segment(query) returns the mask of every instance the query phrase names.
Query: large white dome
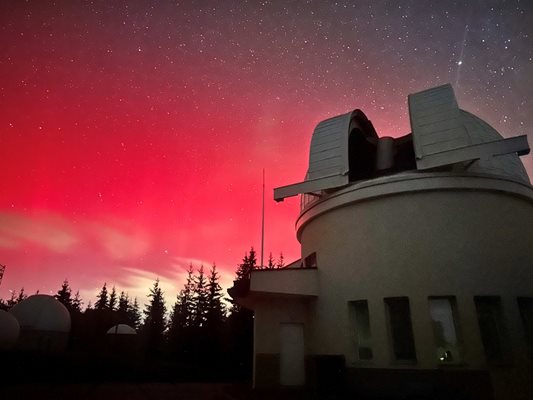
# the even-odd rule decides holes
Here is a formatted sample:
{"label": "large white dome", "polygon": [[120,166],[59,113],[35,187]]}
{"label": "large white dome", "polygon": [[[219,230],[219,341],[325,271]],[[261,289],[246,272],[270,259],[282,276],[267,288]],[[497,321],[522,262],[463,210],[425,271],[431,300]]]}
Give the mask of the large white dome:
{"label": "large white dome", "polygon": [[70,313],[64,305],[52,296],[40,294],[36,294],[29,297],[11,308],[9,312],[17,319],[22,329],[42,331],[69,332],[71,327],[71,322]]}
{"label": "large white dome", "polygon": [[19,323],[15,317],[4,310],[0,310],[0,350],[7,350],[12,348],[16,343],[18,339],[20,331],[20,327]]}
{"label": "large white dome", "polygon": [[110,328],[107,332],[107,334],[118,335],[136,335],[136,330],[130,326],[126,324],[119,324]]}

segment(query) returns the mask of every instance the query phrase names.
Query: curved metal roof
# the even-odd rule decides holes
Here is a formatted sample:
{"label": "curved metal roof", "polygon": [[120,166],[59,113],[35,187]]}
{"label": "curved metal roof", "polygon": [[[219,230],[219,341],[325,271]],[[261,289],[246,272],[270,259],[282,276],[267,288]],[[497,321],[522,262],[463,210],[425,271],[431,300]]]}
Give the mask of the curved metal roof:
{"label": "curved metal roof", "polygon": [[[451,84],[441,86],[422,91],[408,96],[409,112],[412,131],[412,138],[417,170],[429,170],[446,166],[459,165],[467,171],[502,175],[530,183],[527,174],[518,156],[530,153],[526,135],[506,139],[481,119],[459,108]],[[326,190],[337,189],[350,184],[350,136],[356,128],[366,137],[372,140],[379,140],[373,126],[361,110],[356,110],[320,122],[314,130],[310,147],[309,166],[305,180],[299,183],[274,189],[274,197],[276,201],[299,194],[315,194]]]}

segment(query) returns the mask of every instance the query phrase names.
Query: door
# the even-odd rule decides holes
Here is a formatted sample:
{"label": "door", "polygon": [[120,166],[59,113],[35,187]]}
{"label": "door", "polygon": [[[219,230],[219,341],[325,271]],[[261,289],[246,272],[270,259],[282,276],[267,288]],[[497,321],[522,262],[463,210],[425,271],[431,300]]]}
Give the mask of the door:
{"label": "door", "polygon": [[303,386],[305,383],[304,356],[304,339],[303,324],[286,323],[282,323],[280,327],[280,340],[281,344],[280,361],[280,384],[286,386]]}

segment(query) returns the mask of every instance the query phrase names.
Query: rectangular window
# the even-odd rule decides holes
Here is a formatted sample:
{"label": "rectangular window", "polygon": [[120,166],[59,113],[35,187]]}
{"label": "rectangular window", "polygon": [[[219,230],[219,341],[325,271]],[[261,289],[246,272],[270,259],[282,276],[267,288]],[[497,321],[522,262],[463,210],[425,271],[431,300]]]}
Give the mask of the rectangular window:
{"label": "rectangular window", "polygon": [[392,344],[393,356],[396,361],[416,361],[416,355],[412,325],[410,312],[409,299],[406,297],[395,297],[393,298],[386,298],[384,299],[388,316],[389,328],[390,336]]}
{"label": "rectangular window", "polygon": [[526,340],[529,348],[529,355],[533,360],[533,297],[518,297],[517,299],[520,312],[524,328]]}
{"label": "rectangular window", "polygon": [[359,301],[350,302],[350,306],[355,333],[356,345],[357,348],[356,353],[359,360],[373,360],[373,354],[371,340],[371,335],[369,315],[368,302],[364,299]]}
{"label": "rectangular window", "polygon": [[501,305],[501,301],[500,297],[494,296],[475,296],[474,299],[480,331],[482,341],[488,363],[494,365],[499,365],[504,363],[510,355],[508,347],[509,346]]}
{"label": "rectangular window", "polygon": [[436,356],[439,363],[446,364],[461,362],[461,356],[456,307],[456,302],[454,297],[429,297],[429,306],[436,346]]}

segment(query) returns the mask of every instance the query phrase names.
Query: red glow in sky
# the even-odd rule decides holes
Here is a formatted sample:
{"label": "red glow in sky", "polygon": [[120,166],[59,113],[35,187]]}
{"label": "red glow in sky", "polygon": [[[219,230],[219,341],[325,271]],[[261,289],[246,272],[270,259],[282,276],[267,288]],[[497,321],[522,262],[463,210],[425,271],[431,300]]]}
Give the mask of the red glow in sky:
{"label": "red glow in sky", "polygon": [[[448,82],[453,83],[461,106],[487,120],[505,136],[530,132],[533,120],[529,111],[532,89],[531,5],[494,2],[495,11],[465,12],[469,5],[399,1],[397,8],[378,2],[312,2],[287,6],[284,2],[201,1],[197,2],[90,2],[72,1],[56,3],[5,1],[0,5],[0,100],[0,264],[7,264],[0,297],[24,286],[27,293],[57,291],[65,277],[88,303],[104,281],[143,300],[153,279],[160,277],[169,301],[182,286],[185,266],[217,263],[227,286],[246,249],[260,246],[262,168],[266,169],[266,255],[283,253],[288,262],[300,256],[293,228],[299,205],[295,198],[276,205],[272,199],[272,188],[300,181],[306,173],[309,140],[314,126],[322,119],[360,107],[372,120],[380,136],[409,133],[406,98],[409,93]],[[525,160],[529,171],[533,170],[531,160]]]}

